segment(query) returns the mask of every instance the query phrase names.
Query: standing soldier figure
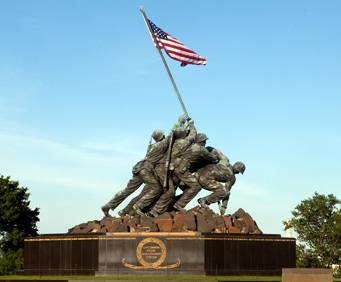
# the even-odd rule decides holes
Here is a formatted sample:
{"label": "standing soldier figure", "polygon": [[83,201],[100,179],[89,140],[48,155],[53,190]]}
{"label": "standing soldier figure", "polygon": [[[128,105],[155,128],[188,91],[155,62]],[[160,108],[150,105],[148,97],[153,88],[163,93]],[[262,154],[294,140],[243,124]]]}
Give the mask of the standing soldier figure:
{"label": "standing soldier figure", "polygon": [[[193,140],[193,135],[189,134],[186,138],[177,139],[173,146],[171,167],[173,174],[172,176],[173,182],[178,184],[181,182],[183,190],[183,193],[173,206],[176,209],[181,211],[197,194],[200,191],[201,187],[197,179],[193,173],[193,169],[198,168],[200,164],[204,163],[204,164],[217,162],[217,158],[205,148],[206,140],[208,139],[206,135],[202,133],[198,133]],[[169,190],[161,196],[151,210],[149,214],[154,217],[165,212],[174,199],[176,186],[174,185],[169,187]],[[192,134],[195,132],[194,125],[192,128]]]}
{"label": "standing soldier figure", "polygon": [[[171,134],[165,138],[164,132],[161,130],[155,130],[151,136],[155,143],[148,146],[146,157],[134,166],[132,172],[133,176],[123,190],[119,192],[106,204],[101,208],[105,216],[110,216],[109,211],[110,209],[114,210],[118,206],[130,195],[134,192],[144,183],[147,185],[139,196],[134,198],[129,205],[118,214],[123,215],[130,212],[127,208],[133,207],[134,204],[144,195],[151,191],[163,191],[162,187],[160,183],[159,178],[155,171],[155,166],[163,161],[167,152],[171,138]],[[186,120],[184,116],[180,116],[177,123],[174,126],[174,128],[183,128]]]}
{"label": "standing soldier figure", "polygon": [[[187,134],[189,135],[188,139],[192,140],[192,135],[194,136],[196,132],[188,133],[192,129],[187,129],[193,127],[193,122],[189,119],[186,120],[186,116],[180,116],[177,123],[173,128],[170,134],[170,143],[168,147],[167,153],[154,165],[155,171],[160,183],[163,183],[163,187],[150,187],[146,185],[142,192],[140,196],[133,206],[133,208],[137,214],[141,215],[145,215],[143,210],[147,207],[158,201],[163,194],[167,194],[169,190],[174,190],[173,186],[173,182],[169,175],[169,159],[173,150],[173,139],[175,144],[182,143],[180,139],[185,138]],[[186,124],[187,120],[189,122]]]}
{"label": "standing soldier figure", "polygon": [[[172,147],[171,156],[171,163],[169,168],[171,171],[174,169],[173,164],[173,159],[179,154],[183,151],[189,148],[195,140],[197,131],[194,126],[194,120],[189,119],[186,127],[182,126],[178,127],[176,125],[173,129],[173,132],[175,140]],[[168,186],[168,190],[163,193],[149,213],[152,216],[156,216],[166,210],[172,201],[175,194],[175,189],[172,178],[170,176]],[[160,164],[156,166],[156,170],[159,175],[165,174],[165,168],[164,164]]]}

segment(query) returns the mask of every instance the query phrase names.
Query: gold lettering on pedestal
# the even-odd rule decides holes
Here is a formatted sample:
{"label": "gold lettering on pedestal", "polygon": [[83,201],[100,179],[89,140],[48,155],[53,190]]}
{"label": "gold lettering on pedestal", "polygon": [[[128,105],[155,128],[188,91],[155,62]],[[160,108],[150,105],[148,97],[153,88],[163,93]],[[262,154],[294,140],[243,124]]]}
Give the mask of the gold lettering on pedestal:
{"label": "gold lettering on pedestal", "polygon": [[165,269],[176,268],[180,266],[180,259],[178,258],[176,262],[172,264],[162,266],[162,265],[166,258],[167,254],[167,250],[165,245],[163,241],[157,238],[148,237],[142,240],[139,243],[136,250],[136,255],[138,262],[142,265],[134,265],[127,262],[126,258],[122,258],[122,264],[126,267],[133,269]]}

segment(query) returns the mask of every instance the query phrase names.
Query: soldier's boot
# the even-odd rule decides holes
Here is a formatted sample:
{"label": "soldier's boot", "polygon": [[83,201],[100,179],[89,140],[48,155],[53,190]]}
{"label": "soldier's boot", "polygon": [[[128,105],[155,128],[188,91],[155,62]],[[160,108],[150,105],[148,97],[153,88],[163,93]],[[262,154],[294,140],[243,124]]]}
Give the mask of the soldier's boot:
{"label": "soldier's boot", "polygon": [[185,189],[179,200],[172,206],[179,211],[187,211],[183,208],[200,192],[201,188],[200,186],[192,186],[192,187]]}
{"label": "soldier's boot", "polygon": [[170,206],[174,199],[175,195],[175,189],[170,188],[167,192],[163,193],[154,205],[151,210],[159,215],[167,211],[168,207]]}
{"label": "soldier's boot", "polygon": [[199,198],[198,201],[199,205],[203,208],[209,208],[209,207],[205,199],[206,198]]}
{"label": "soldier's boot", "polygon": [[157,211],[156,213],[156,211],[152,209],[153,210],[150,210],[147,214],[147,216],[154,217],[158,217],[159,215]]}
{"label": "soldier's boot", "polygon": [[176,203],[172,206],[176,209],[176,210],[182,212],[186,212],[186,209],[182,207]]}
{"label": "soldier's boot", "polygon": [[126,209],[124,209],[120,211],[119,210],[118,215],[122,217],[126,215],[128,213],[124,210]]}
{"label": "soldier's boot", "polygon": [[101,208],[103,212],[106,217],[110,217],[109,210],[115,210],[125,199],[139,188],[143,183],[143,179],[138,175],[133,175],[132,179],[130,179],[126,187],[122,190],[115,194],[113,198],[106,204]]}
{"label": "soldier's boot", "polygon": [[142,211],[139,206],[135,204],[134,206],[133,204],[133,209],[138,215],[142,216],[146,216]]}
{"label": "soldier's boot", "polygon": [[101,207],[102,212],[104,213],[105,217],[111,217],[109,213],[110,208],[107,206],[105,205]]}

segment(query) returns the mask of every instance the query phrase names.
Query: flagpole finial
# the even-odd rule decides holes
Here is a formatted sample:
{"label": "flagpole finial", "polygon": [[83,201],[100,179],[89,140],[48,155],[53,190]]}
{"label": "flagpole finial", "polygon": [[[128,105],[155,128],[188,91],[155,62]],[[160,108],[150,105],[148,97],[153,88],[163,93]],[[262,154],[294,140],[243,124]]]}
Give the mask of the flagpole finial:
{"label": "flagpole finial", "polygon": [[139,9],[142,13],[144,10],[144,9],[143,5],[140,5]]}

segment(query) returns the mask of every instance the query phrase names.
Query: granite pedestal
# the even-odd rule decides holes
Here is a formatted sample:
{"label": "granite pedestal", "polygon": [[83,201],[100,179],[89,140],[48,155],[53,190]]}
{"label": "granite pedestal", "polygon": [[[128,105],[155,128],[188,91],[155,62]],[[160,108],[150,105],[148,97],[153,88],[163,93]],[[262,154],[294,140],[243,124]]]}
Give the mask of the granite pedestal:
{"label": "granite pedestal", "polygon": [[24,262],[24,274],[31,275],[85,275],[108,276],[144,276],[229,275],[281,275],[282,268],[290,268],[295,267],[295,239],[287,238],[282,238],[278,235],[254,235],[187,232],[118,232],[120,233],[67,235],[60,234],[52,235],[44,235],[25,239]]}

